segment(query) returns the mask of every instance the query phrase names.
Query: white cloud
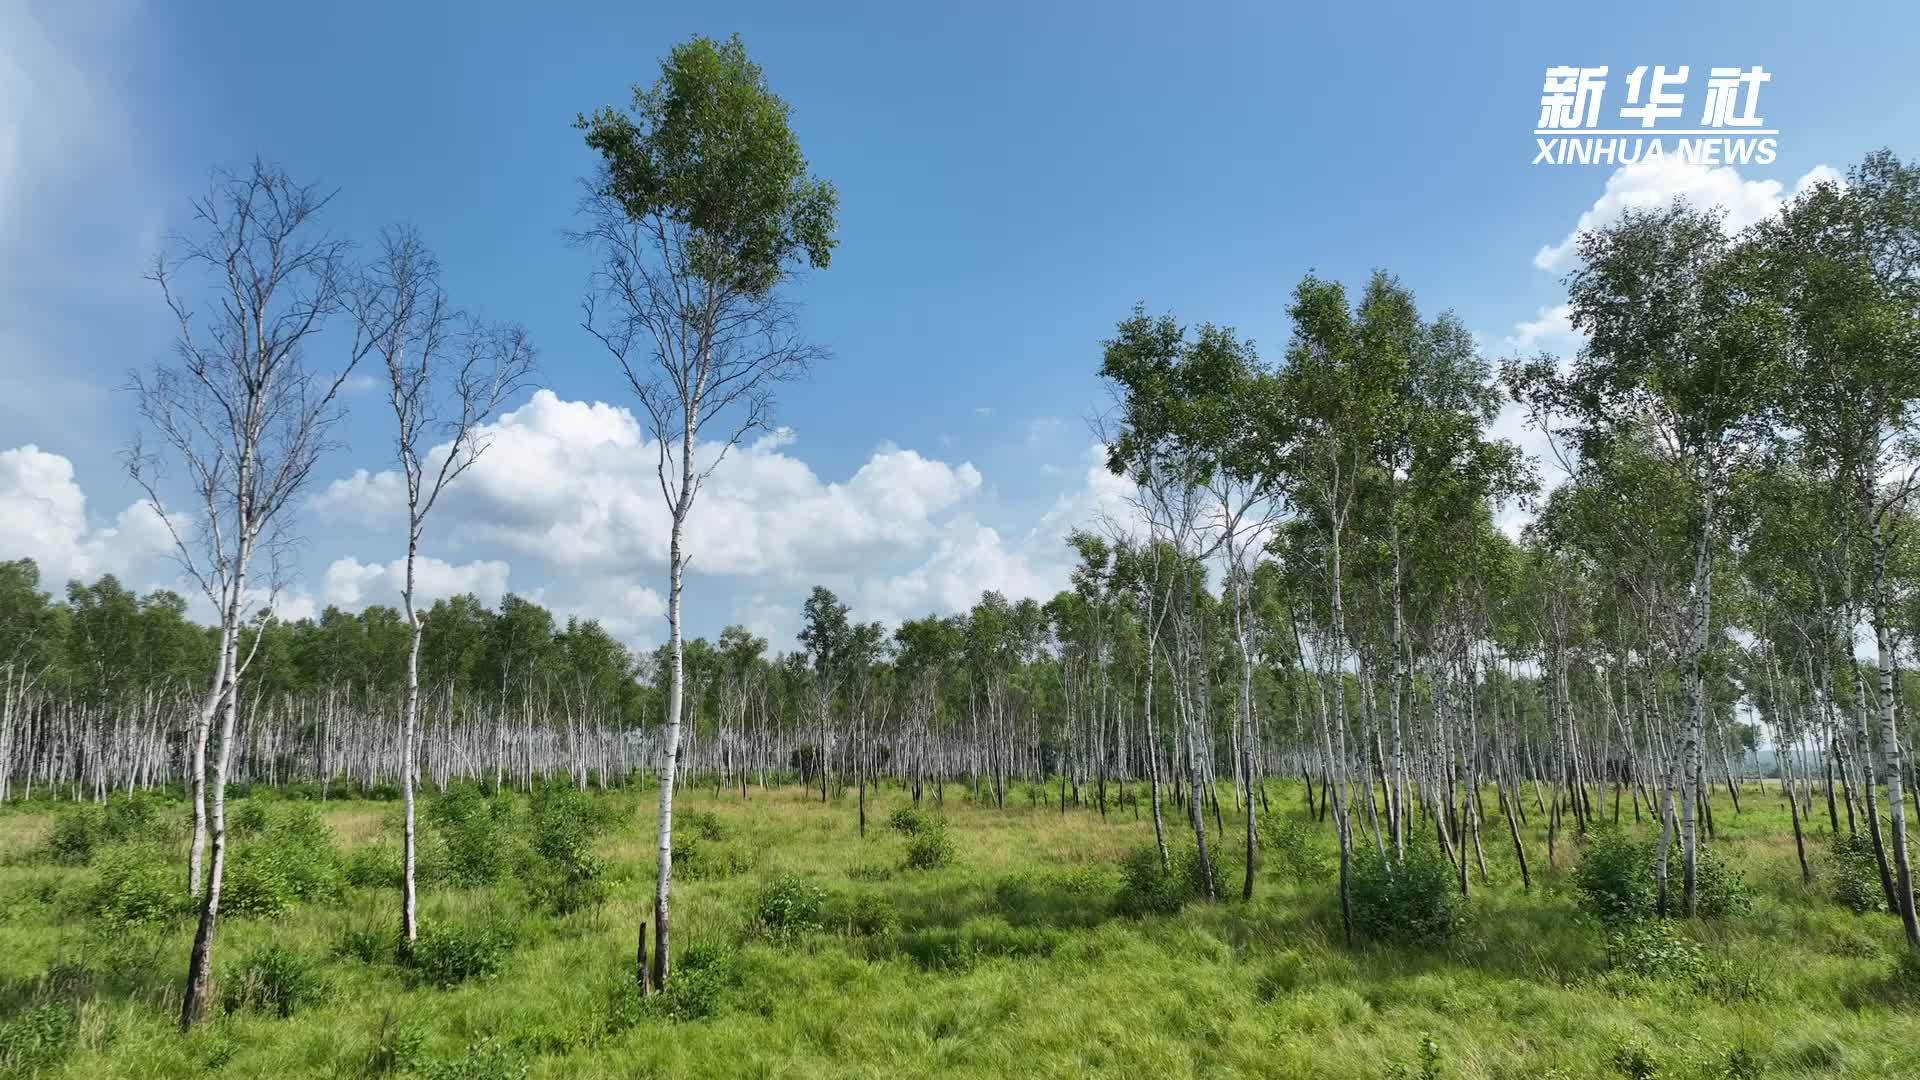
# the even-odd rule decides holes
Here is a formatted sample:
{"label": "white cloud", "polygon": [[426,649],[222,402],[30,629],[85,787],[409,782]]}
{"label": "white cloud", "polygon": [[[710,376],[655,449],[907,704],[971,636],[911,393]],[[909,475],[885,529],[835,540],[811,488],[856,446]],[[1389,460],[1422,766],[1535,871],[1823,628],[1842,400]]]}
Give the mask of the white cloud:
{"label": "white cloud", "polygon": [[134,502],[115,516],[111,525],[94,526],[87,515],[87,501],[68,458],[28,445],[0,452],[0,558],[32,557],[41,569],[43,587],[58,591],[68,579],[92,578],[106,572],[124,575],[150,570],[154,561],[172,551],[173,543],[164,523],[146,502]]}
{"label": "white cloud", "polygon": [[[628,572],[637,566],[664,567],[669,550],[670,522],[655,472],[658,451],[629,410],[604,403],[563,400],[545,390],[485,429],[488,449],[444,499],[435,521],[454,542],[496,545],[572,571]],[[935,534],[934,518],[980,491],[983,478],[969,462],[954,465],[885,443],[846,481],[823,482],[806,463],[784,452],[794,435],[782,429],[727,454],[700,490],[684,538],[696,573],[733,576],[766,574],[793,579],[861,567],[879,553],[922,546]],[[397,521],[404,513],[404,492],[396,473],[359,471],[330,485],[314,501],[314,508],[334,521]],[[710,444],[696,450],[699,465],[710,465],[721,448]]]}
{"label": "white cloud", "polygon": [[[415,561],[416,604],[423,609],[437,600],[472,592],[487,606],[495,606],[508,590],[509,564],[499,560],[477,560],[459,566],[431,556],[420,556]],[[398,606],[405,579],[405,561],[400,558],[384,564],[363,564],[351,556],[334,560],[324,572],[322,585],[326,604],[356,611],[372,604]]]}
{"label": "white cloud", "polygon": [[[1663,158],[1620,167],[1609,177],[1602,196],[1581,215],[1571,231],[1560,242],[1542,246],[1532,260],[1537,269],[1561,272],[1573,265],[1580,233],[1615,222],[1629,209],[1645,209],[1663,206],[1682,196],[1700,208],[1721,207],[1726,210],[1726,227],[1734,232],[1775,213],[1786,200],[1786,189],[1779,180],[1744,180],[1736,167],[1683,162],[1676,158]],[[1821,180],[1840,181],[1840,174],[1829,166],[1819,165],[1800,178],[1793,189],[1796,193]]]}
{"label": "white cloud", "polygon": [[866,581],[857,598],[860,617],[895,623],[932,612],[941,614],[966,611],[990,588],[1013,599],[1050,597],[1067,585],[1065,560],[1040,561],[1033,552],[1009,548],[998,532],[967,515],[958,516],[943,528],[930,555],[919,565],[903,573]]}
{"label": "white cloud", "polygon": [[1538,308],[1535,318],[1515,323],[1512,332],[1500,340],[1501,356],[1526,356],[1543,351],[1563,356],[1578,346],[1579,339],[1570,322],[1571,306],[1563,303],[1555,306]]}

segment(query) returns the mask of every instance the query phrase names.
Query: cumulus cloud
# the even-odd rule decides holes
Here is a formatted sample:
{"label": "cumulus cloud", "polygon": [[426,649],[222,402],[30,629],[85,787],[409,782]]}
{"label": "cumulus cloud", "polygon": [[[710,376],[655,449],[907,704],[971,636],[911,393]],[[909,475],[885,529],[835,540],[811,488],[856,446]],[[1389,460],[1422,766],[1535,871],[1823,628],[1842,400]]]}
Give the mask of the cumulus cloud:
{"label": "cumulus cloud", "polygon": [[31,444],[0,452],[0,558],[32,557],[40,567],[44,585],[57,590],[65,581],[111,573],[125,575],[147,571],[173,548],[171,537],[159,515],[144,501],[133,502],[105,525],[93,525],[87,513],[87,500],[69,459]]}
{"label": "cumulus cloud", "polygon": [[[420,556],[415,561],[416,605],[424,607],[437,600],[471,592],[489,607],[497,604],[508,588],[509,564],[499,560],[477,560],[459,566],[431,556]],[[372,604],[397,605],[405,582],[405,561],[400,558],[384,564],[364,564],[349,556],[334,560],[324,572],[322,585],[326,604],[356,611]]]}
{"label": "cumulus cloud", "polygon": [[[1616,222],[1627,210],[1660,207],[1681,196],[1702,208],[1718,206],[1726,210],[1726,228],[1735,232],[1776,212],[1789,195],[1780,180],[1745,180],[1736,167],[1683,162],[1676,158],[1663,158],[1620,167],[1611,175],[1601,196],[1580,216],[1571,231],[1560,242],[1543,245],[1533,257],[1535,268],[1559,272],[1573,265],[1580,233]],[[1792,190],[1796,194],[1821,180],[1840,182],[1840,174],[1830,166],[1820,164],[1800,178]]]}
{"label": "cumulus cloud", "polygon": [[[567,401],[545,390],[485,429],[486,452],[445,498],[438,515],[455,542],[495,545],[568,570],[624,572],[638,565],[666,565],[671,524],[655,472],[658,448],[628,409],[599,402]],[[980,491],[983,479],[971,463],[952,464],[886,443],[845,481],[824,481],[803,461],[785,452],[794,435],[784,428],[719,458],[721,446],[698,447],[696,466],[712,468],[686,528],[693,570],[709,575],[800,577],[856,568],[881,553],[923,545],[936,534],[935,518]],[[328,486],[314,501],[314,509],[332,520],[358,522],[396,521],[405,504],[398,474],[360,470]]]}

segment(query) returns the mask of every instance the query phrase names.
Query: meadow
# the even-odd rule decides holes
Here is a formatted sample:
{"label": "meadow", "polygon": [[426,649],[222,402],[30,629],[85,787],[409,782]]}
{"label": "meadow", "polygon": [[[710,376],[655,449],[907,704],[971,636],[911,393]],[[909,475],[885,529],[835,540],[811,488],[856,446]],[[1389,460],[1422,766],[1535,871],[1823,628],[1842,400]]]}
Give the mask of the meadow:
{"label": "meadow", "polygon": [[1004,811],[949,784],[942,807],[892,788],[869,792],[867,832],[860,836],[853,792],[828,802],[803,787],[686,790],[677,800],[675,972],[669,992],[644,999],[632,992],[636,930],[650,903],[653,789],[489,795],[476,788],[424,799],[423,938],[409,955],[396,949],[398,802],[253,789],[229,804],[238,840],[217,959],[220,1016],[183,1037],[175,1026],[191,928],[184,901],[185,804],[151,796],[91,804],[17,803],[0,812],[0,1075],[62,1077],[362,1077],[1253,1076],[1341,1078],[1906,1077],[1920,1075],[1920,987],[1893,916],[1846,907],[1846,856],[1817,830],[1808,840],[1815,881],[1803,884],[1784,804],[1773,785],[1748,784],[1741,813],[1718,805],[1713,849],[1738,900],[1711,917],[1663,922],[1602,919],[1573,867],[1597,848],[1560,830],[1549,866],[1545,815],[1528,806],[1532,891],[1523,893],[1512,852],[1487,839],[1488,880],[1439,924],[1343,941],[1331,826],[1309,817],[1300,785],[1273,781],[1254,900],[1242,902],[1234,820],[1225,820],[1220,901],[1209,904],[1159,867],[1146,807],[1058,808],[1042,790],[1011,790]]}

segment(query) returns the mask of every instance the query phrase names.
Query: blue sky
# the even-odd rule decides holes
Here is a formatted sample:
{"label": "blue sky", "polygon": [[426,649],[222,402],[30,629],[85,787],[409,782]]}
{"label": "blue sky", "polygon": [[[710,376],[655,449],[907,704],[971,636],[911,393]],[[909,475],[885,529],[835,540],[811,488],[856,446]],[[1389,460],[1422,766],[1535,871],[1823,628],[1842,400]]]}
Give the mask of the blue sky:
{"label": "blue sky", "polygon": [[[1307,270],[1357,283],[1376,267],[1399,273],[1429,310],[1455,309],[1497,355],[1519,346],[1572,347],[1552,317],[1563,266],[1536,256],[1619,203],[1684,191],[1757,216],[1820,165],[1843,169],[1873,147],[1920,154],[1920,95],[1910,78],[1920,14],[1912,5],[1743,4],[1671,6],[1419,5],[1283,12],[1278,5],[823,5],[42,3],[0,0],[0,513],[0,557],[32,553],[58,578],[113,569],[141,588],[174,580],[116,457],[135,423],[124,374],[166,355],[170,330],[157,293],[139,275],[215,167],[262,155],[340,191],[328,227],[363,244],[386,222],[413,223],[442,258],[450,295],[469,310],[526,324],[540,350],[548,395],[516,414],[492,469],[429,526],[445,586],[527,592],[641,642],[660,640],[664,572],[641,452],[619,411],[631,400],[616,371],[577,324],[589,257],[563,242],[591,156],[569,124],[577,112],[625,100],[677,40],[738,31],[786,100],[807,155],[842,193],[841,244],[831,268],[798,286],[807,332],[834,357],[780,403],[791,435],[750,452],[706,526],[717,556],[695,559],[688,620],[695,633],[743,620],[785,647],[808,584],[831,583],[873,618],[952,607],[985,586],[1040,593],[1064,583],[1064,530],[1118,495],[1089,470],[1099,342],[1132,304],[1236,326],[1275,355],[1284,344],[1286,294]],[[1697,109],[1706,66],[1759,64],[1774,72],[1760,109],[1781,132],[1779,161],[1762,169],[1642,172],[1529,165],[1544,67],[1609,64],[1616,84],[1634,64],[1693,65],[1687,108]],[[392,601],[384,565],[401,553],[376,475],[387,465],[384,402],[364,391],[299,520],[307,541],[290,607]]]}

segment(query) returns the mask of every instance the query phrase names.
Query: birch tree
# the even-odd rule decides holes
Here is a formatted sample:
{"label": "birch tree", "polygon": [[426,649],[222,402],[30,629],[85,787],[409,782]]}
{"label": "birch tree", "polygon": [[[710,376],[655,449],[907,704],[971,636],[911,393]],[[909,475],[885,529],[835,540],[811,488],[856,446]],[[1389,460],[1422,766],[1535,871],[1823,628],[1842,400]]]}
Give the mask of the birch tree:
{"label": "birch tree", "polygon": [[359,332],[385,366],[388,401],[395,417],[394,454],[401,468],[406,504],[406,551],[400,601],[409,634],[402,718],[400,773],[403,799],[402,936],[409,945],[418,937],[415,748],[418,740],[420,652],[426,622],[416,602],[416,567],[427,518],[446,488],[477,461],[489,443],[481,425],[530,380],[535,356],[524,331],[517,327],[488,325],[454,311],[441,286],[438,262],[412,228],[399,227],[383,233],[380,256],[355,285],[349,300]]}
{"label": "birch tree", "polygon": [[[210,1015],[214,987],[213,954],[227,851],[225,793],[236,718],[236,694],[252,653],[240,656],[241,630],[250,613],[267,614],[251,576],[262,553],[270,560],[286,537],[287,511],[312,474],[340,412],[339,391],[367,345],[356,335],[342,361],[319,373],[307,363],[312,340],[343,302],[346,243],[320,233],[317,219],[332,195],[294,181],[279,167],[257,160],[246,171],[217,174],[208,193],[195,203],[192,232],[175,238],[150,273],[177,322],[174,360],[132,377],[139,410],[161,445],[156,453],[137,440],[124,457],[130,473],[172,535],[181,565],[217,614],[219,651],[210,686],[194,719],[189,777],[195,814],[188,880],[201,905],[181,1007],[181,1027],[186,1029]],[[178,469],[191,509],[172,509],[163,497],[170,467]],[[207,761],[216,713],[220,721],[212,760]]]}
{"label": "birch tree", "polygon": [[789,121],[789,112],[736,36],[724,42],[699,36],[673,49],[655,83],[634,90],[631,112],[607,107],[576,121],[587,143],[603,160],[584,207],[589,223],[579,239],[601,258],[584,306],[586,327],[620,365],[651,426],[660,494],[670,519],[668,617],[671,660],[661,769],[652,969],[638,973],[643,988],[664,986],[671,969],[672,802],[684,695],[682,613],[687,523],[699,489],[731,447],[770,422],[776,385],[803,375],[822,352],[799,338],[792,308],[779,290],[801,267],[825,268],[832,257],[838,197],[832,185],[811,175]]}

